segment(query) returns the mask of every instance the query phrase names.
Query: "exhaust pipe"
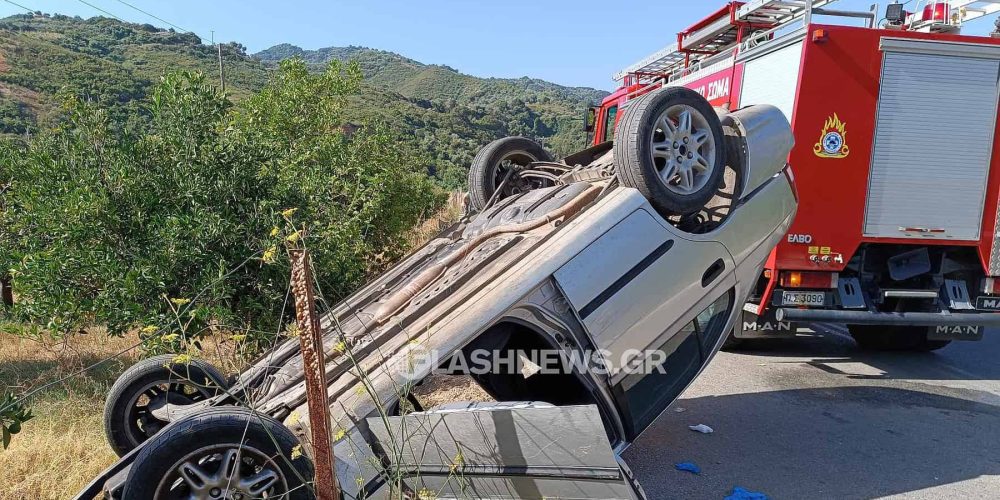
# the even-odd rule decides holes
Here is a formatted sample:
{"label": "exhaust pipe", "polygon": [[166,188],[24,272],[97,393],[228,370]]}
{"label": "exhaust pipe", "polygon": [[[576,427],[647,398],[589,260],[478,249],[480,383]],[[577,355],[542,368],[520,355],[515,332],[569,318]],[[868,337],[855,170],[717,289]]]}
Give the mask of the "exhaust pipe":
{"label": "exhaust pipe", "polygon": [[743,180],[740,193],[751,193],[781,171],[786,166],[789,154],[794,144],[794,137],[789,123],[783,112],[774,106],[761,104],[747,107],[721,116],[723,126],[732,133],[727,132],[730,165],[742,174]]}
{"label": "exhaust pipe", "polygon": [[409,282],[405,286],[388,297],[382,304],[376,312],[373,319],[374,325],[380,325],[399,312],[417,295],[446,272],[448,268],[460,262],[476,248],[485,242],[500,235],[510,233],[528,232],[559,219],[574,215],[596,199],[601,191],[601,187],[592,185],[565,205],[540,218],[526,222],[512,224],[496,227],[477,236],[441,261],[428,267]]}

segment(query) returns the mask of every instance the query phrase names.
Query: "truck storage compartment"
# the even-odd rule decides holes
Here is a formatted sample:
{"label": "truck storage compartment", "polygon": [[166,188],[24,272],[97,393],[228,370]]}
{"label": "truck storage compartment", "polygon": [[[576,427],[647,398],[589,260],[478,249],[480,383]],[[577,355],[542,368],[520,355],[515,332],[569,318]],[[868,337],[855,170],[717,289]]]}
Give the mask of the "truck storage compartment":
{"label": "truck storage compartment", "polygon": [[881,41],[884,54],[864,230],[865,237],[927,238],[975,241],[980,237],[987,178],[989,173],[997,111],[1000,52],[996,46],[933,42],[885,38]]}

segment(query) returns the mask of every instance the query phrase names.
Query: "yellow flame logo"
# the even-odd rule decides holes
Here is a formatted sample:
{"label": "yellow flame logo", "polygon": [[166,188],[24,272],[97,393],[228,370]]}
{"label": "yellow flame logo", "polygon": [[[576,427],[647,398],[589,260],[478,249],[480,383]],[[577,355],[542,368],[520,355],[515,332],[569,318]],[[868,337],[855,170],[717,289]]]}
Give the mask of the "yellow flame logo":
{"label": "yellow flame logo", "polygon": [[846,123],[842,122],[836,113],[827,119],[821,132],[819,142],[814,145],[814,153],[821,158],[843,158],[849,156],[850,150],[847,144],[846,139],[847,134],[846,127]]}

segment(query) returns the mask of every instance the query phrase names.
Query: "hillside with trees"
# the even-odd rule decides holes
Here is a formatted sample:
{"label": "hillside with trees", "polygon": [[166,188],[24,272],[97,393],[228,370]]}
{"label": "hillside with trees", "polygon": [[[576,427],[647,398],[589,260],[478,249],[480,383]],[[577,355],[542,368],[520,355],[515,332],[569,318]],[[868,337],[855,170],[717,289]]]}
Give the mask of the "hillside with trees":
{"label": "hillside with trees", "polygon": [[[356,61],[364,78],[360,93],[353,96],[344,114],[346,127],[354,128],[374,119],[388,123],[396,138],[412,148],[422,168],[448,188],[462,187],[467,166],[479,147],[494,139],[509,135],[524,135],[538,140],[558,154],[566,154],[586,145],[581,123],[586,106],[603,98],[605,92],[587,88],[570,88],[531,78],[509,79],[479,78],[463,74],[446,66],[424,64],[391,52],[358,47],[332,47],[308,51],[285,43],[250,56],[239,43],[223,44],[227,96],[238,101],[261,89],[281,60],[294,57],[302,58],[311,70],[319,71],[331,61]],[[109,106],[118,120],[146,120],[148,113],[135,108],[167,72],[181,70],[201,72],[211,81],[218,78],[216,47],[207,45],[196,35],[165,30],[146,24],[132,24],[101,17],[87,19],[58,15],[17,15],[0,20],[0,135],[27,136],[59,121],[63,101],[70,96]]]}

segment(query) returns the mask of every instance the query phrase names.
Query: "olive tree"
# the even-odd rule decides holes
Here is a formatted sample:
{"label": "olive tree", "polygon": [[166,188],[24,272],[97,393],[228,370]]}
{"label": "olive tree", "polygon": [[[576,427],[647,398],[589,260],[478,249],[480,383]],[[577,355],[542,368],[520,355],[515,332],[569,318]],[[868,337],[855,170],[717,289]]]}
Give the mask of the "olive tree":
{"label": "olive tree", "polygon": [[[321,288],[329,295],[347,294],[383,265],[406,252],[406,235],[417,222],[440,207],[445,197],[417,167],[423,161],[393,139],[381,123],[368,123],[350,134],[344,134],[346,98],[360,90],[359,68],[334,62],[323,73],[310,73],[301,60],[285,61],[264,90],[234,105],[198,74],[183,73],[164,76],[140,111],[126,120],[114,120],[104,107],[68,97],[59,126],[36,135],[28,143],[0,143],[0,186],[8,185],[0,200],[0,268],[11,275],[16,302],[0,313],[45,326],[53,332],[67,332],[88,324],[102,324],[117,334],[141,324],[167,324],[179,305],[195,299],[184,320],[202,324],[273,326],[277,324],[287,285],[287,268],[275,254],[284,238],[308,238]],[[295,221],[290,231],[285,220]]]}

